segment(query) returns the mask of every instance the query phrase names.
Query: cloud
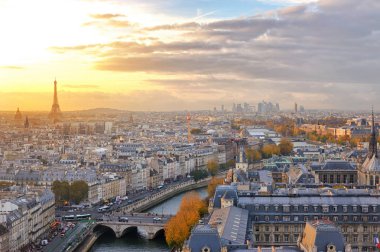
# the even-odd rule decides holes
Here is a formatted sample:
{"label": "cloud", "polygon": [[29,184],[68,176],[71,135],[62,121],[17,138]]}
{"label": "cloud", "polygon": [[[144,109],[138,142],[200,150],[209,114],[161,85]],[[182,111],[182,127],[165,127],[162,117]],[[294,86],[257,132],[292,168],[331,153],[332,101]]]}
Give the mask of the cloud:
{"label": "cloud", "polygon": [[4,69],[17,70],[22,70],[26,68],[22,66],[6,65],[8,66],[0,66],[0,69]]}
{"label": "cloud", "polygon": [[[380,66],[380,9],[380,2],[376,0],[320,0],[320,1],[292,6],[254,16],[220,20],[201,24],[192,21],[175,24],[166,24],[142,29],[141,36],[151,37],[158,32],[165,32],[166,36],[159,41],[148,43],[125,41],[117,41],[101,45],[94,45],[85,52],[98,55],[93,68],[106,71],[125,72],[145,72],[161,76],[160,80],[149,80],[158,87],[170,89],[175,96],[185,89],[189,96],[193,98],[208,92],[213,103],[221,102],[212,98],[231,100],[231,94],[240,99],[275,100],[290,104],[297,100],[307,106],[320,107],[335,107],[346,108],[349,103],[352,109],[365,107],[367,102],[380,105],[375,94],[379,94],[378,73]],[[233,76],[233,78],[209,77],[221,75]],[[198,102],[209,105],[206,99]],[[165,76],[176,76],[174,80]],[[301,1],[285,1],[295,3]]]}
{"label": "cloud", "polygon": [[103,14],[91,14],[90,17],[94,19],[108,19],[120,17],[125,17],[125,15],[123,14],[115,14],[109,13],[105,13]]}

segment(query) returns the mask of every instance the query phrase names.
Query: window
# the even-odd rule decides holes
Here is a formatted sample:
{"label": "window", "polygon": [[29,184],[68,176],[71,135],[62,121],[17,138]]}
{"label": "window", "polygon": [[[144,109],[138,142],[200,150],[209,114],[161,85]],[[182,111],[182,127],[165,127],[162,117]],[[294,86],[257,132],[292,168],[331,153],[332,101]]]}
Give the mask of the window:
{"label": "window", "polygon": [[284,232],[288,232],[289,231],[289,227],[290,226],[286,225],[284,227]]}
{"label": "window", "polygon": [[347,206],[343,206],[343,212],[347,212],[348,209]]}
{"label": "window", "polygon": [[322,209],[323,213],[328,213],[329,211],[329,206],[323,206]]}
{"label": "window", "polygon": [[339,220],[338,216],[334,216],[333,219],[334,222],[338,222],[338,218]]}
{"label": "window", "polygon": [[298,221],[298,216],[294,216],[294,221]]}
{"label": "window", "polygon": [[279,242],[279,235],[276,234],[274,237],[275,242]]}
{"label": "window", "polygon": [[255,211],[259,211],[259,205],[255,205]]}
{"label": "window", "polygon": [[299,235],[298,234],[294,234],[294,238],[293,241],[295,242],[299,241],[298,240]]}
{"label": "window", "polygon": [[258,232],[260,231],[260,229],[258,225],[255,226],[255,231]]}
{"label": "window", "polygon": [[284,205],[283,208],[283,212],[289,212],[290,210],[290,206],[286,205]]}
{"label": "window", "polygon": [[269,234],[265,234],[265,242],[269,242]]}
{"label": "window", "polygon": [[256,242],[260,241],[260,236],[259,235],[255,235],[255,238]]}
{"label": "window", "polygon": [[265,231],[268,232],[269,232],[269,226],[265,226]]}
{"label": "window", "polygon": [[265,206],[265,210],[266,212],[269,211],[269,206]]}
{"label": "window", "polygon": [[284,242],[288,242],[289,240],[289,235],[285,234],[284,237]]}
{"label": "window", "polygon": [[367,222],[368,220],[368,216],[362,216],[361,218],[363,222]]}
{"label": "window", "polygon": [[376,210],[377,206],[373,205],[375,206],[372,206],[373,213],[374,212],[376,212],[377,208]]}
{"label": "window", "polygon": [[290,221],[290,216],[283,216],[283,221],[287,222]]}
{"label": "window", "polygon": [[255,218],[255,221],[259,221],[259,216],[255,216],[254,220]]}
{"label": "window", "polygon": [[344,215],[346,216],[343,216],[343,221],[348,221],[348,216]]}
{"label": "window", "polygon": [[358,217],[357,216],[353,216],[353,221],[357,221],[358,219]]}
{"label": "window", "polygon": [[363,232],[368,232],[368,226],[363,226]]}
{"label": "window", "polygon": [[304,218],[305,223],[306,222],[308,221],[308,217],[306,215]]}
{"label": "window", "polygon": [[308,206],[304,206],[304,212],[308,212]]}
{"label": "window", "polygon": [[275,226],[275,232],[278,232],[279,231],[279,227],[277,226]]}
{"label": "window", "polygon": [[295,209],[293,210],[297,212],[300,210],[298,210],[298,206],[297,205],[292,207]]}
{"label": "window", "polygon": [[300,232],[298,230],[298,226],[294,226],[294,232]]}
{"label": "window", "polygon": [[314,216],[313,218],[314,220],[318,220],[319,219],[318,216]]}
{"label": "window", "polygon": [[210,252],[211,251],[209,247],[206,246],[202,248],[202,252]]}
{"label": "window", "polygon": [[314,206],[314,212],[318,212],[318,206]]}
{"label": "window", "polygon": [[275,216],[275,221],[279,221],[279,216]]}
{"label": "window", "polygon": [[338,206],[333,206],[333,212],[338,212]]}
{"label": "window", "polygon": [[359,236],[355,235],[353,237],[353,242],[357,243],[356,242],[358,241],[358,237]]}
{"label": "window", "polygon": [[353,212],[357,212],[357,206],[353,206],[352,208]]}
{"label": "window", "polygon": [[276,213],[279,209],[279,208],[276,204],[275,209]]}
{"label": "window", "polygon": [[267,221],[269,221],[269,216],[265,216],[265,221],[269,222]]}
{"label": "window", "polygon": [[378,221],[378,217],[377,216],[373,216],[373,221]]}
{"label": "window", "polygon": [[362,212],[364,213],[368,213],[368,206],[362,206]]}

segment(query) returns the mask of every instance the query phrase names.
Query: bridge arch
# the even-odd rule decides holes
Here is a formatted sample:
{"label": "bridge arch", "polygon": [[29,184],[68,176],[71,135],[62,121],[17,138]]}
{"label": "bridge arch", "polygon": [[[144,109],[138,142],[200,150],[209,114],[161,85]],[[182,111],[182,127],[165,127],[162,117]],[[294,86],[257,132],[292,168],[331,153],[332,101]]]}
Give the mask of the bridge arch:
{"label": "bridge arch", "polygon": [[165,237],[165,229],[163,228],[160,229],[155,232],[155,234],[149,239],[155,239],[161,237]]}
{"label": "bridge arch", "polygon": [[101,224],[97,224],[93,229],[93,233],[100,233],[102,234],[107,232],[111,233],[115,236],[117,236],[115,230],[113,228],[106,225]]}

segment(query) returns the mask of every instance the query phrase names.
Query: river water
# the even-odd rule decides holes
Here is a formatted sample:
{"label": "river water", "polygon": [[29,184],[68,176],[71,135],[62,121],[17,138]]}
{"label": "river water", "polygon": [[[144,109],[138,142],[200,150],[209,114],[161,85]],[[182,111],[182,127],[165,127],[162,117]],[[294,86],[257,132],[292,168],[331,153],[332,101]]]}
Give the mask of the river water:
{"label": "river water", "polygon": [[[111,233],[106,233],[101,236],[96,242],[90,251],[93,252],[119,252],[123,251],[138,252],[158,252],[169,251],[169,249],[165,242],[164,237],[161,237],[154,240],[148,240],[141,235],[137,232],[131,232],[122,237],[123,238],[118,239]],[[177,213],[180,204],[183,197],[186,193],[182,193],[166,201],[147,211],[146,212],[161,214],[171,214],[173,215]],[[193,191],[198,192],[203,199],[207,196],[207,188],[201,188]]]}

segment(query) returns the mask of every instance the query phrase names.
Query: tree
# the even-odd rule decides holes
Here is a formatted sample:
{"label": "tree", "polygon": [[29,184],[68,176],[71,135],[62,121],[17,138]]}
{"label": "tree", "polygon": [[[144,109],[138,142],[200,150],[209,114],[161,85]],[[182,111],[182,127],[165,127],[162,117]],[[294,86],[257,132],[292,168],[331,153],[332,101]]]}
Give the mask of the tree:
{"label": "tree", "polygon": [[61,203],[65,201],[69,201],[70,199],[70,186],[68,182],[66,181],[54,181],[52,185],[52,190],[55,195],[55,199],[57,203]]}
{"label": "tree", "polygon": [[195,171],[191,171],[190,174],[194,179],[196,181],[198,181],[207,177],[208,177],[208,172],[205,170],[193,170]]}
{"label": "tree", "polygon": [[190,133],[196,135],[203,133],[202,132],[202,130],[198,128],[194,128],[190,130]]}
{"label": "tree", "polygon": [[271,155],[278,155],[280,154],[280,150],[279,150],[278,146],[277,146],[274,144],[267,144],[265,145],[264,145],[261,151],[262,155],[265,158],[269,158],[273,156]]}
{"label": "tree", "polygon": [[290,140],[286,138],[282,138],[278,147],[279,147],[280,153],[282,155],[289,155],[293,150],[293,144]]}
{"label": "tree", "polygon": [[75,203],[75,204],[79,204],[82,201],[88,198],[88,193],[89,189],[88,185],[85,181],[79,180],[81,181],[75,181],[71,184],[70,189],[70,201],[76,202]]}
{"label": "tree", "polygon": [[259,151],[252,148],[249,148],[245,149],[246,156],[248,160],[249,164],[250,163],[261,160],[262,158],[262,156],[260,152]]}
{"label": "tree", "polygon": [[201,199],[198,193],[192,192],[185,194],[181,202],[180,208],[178,212],[175,217],[171,218],[165,226],[165,238],[168,245],[172,248],[181,248],[185,240],[188,239],[192,227],[194,227],[203,213],[207,212],[207,208],[205,203]]}
{"label": "tree", "polygon": [[223,184],[224,180],[223,178],[219,178],[213,177],[209,183],[207,189],[209,199],[210,198],[214,196],[215,192],[217,186]]}
{"label": "tree", "polygon": [[227,169],[230,168],[235,167],[235,165],[236,161],[233,159],[229,160],[228,160],[226,164],[227,165]]}
{"label": "tree", "polygon": [[218,173],[219,167],[219,165],[217,161],[215,160],[209,160],[207,164],[207,168],[208,172],[212,175],[210,176],[214,176]]}

